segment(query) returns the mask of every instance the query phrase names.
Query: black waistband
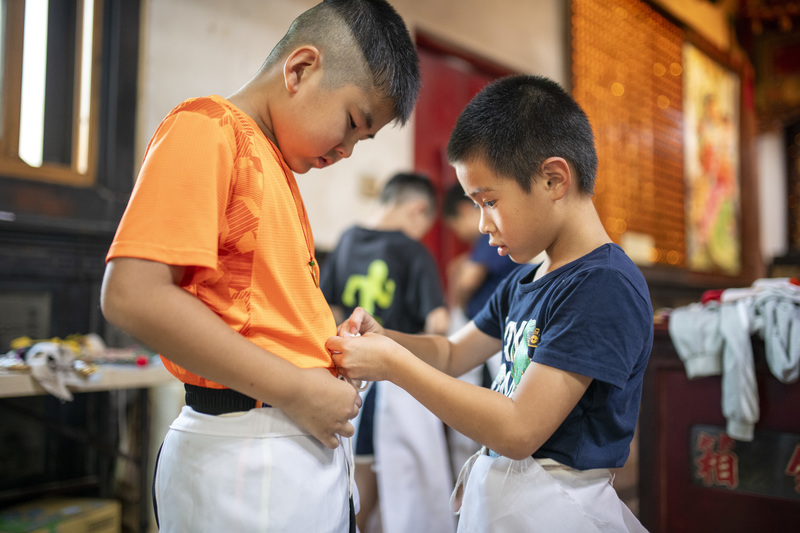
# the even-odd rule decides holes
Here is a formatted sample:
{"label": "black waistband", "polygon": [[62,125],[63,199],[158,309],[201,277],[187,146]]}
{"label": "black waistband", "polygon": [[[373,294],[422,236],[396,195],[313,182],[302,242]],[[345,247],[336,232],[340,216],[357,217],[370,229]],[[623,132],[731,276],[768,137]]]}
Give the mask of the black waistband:
{"label": "black waistband", "polygon": [[[240,411],[246,411],[254,408],[258,405],[256,400],[248,396],[231,389],[214,389],[187,384],[184,384],[185,391],[185,401],[186,405],[199,412],[206,414],[217,415]],[[262,404],[261,407],[271,407],[266,404]]]}

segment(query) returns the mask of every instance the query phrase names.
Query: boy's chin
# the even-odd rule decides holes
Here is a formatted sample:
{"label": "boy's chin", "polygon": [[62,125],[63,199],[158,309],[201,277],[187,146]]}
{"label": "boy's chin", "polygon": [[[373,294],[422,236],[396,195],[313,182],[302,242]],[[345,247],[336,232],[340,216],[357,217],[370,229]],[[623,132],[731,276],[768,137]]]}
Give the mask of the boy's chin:
{"label": "boy's chin", "polygon": [[287,164],[294,174],[305,174],[316,167],[312,164],[308,162],[304,161],[287,161]]}
{"label": "boy's chin", "polygon": [[520,256],[519,254],[511,254],[506,251],[508,250],[498,250],[498,254],[502,256],[506,256],[516,264],[526,264],[531,262],[535,257]]}

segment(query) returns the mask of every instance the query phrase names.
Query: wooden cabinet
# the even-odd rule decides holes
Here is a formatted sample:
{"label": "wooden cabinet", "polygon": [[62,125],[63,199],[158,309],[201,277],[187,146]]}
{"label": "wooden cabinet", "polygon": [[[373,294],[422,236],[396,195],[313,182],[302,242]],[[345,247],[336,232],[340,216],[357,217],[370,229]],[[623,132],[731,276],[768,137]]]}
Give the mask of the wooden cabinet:
{"label": "wooden cabinet", "polygon": [[725,531],[733,532],[797,530],[800,519],[800,382],[789,385],[779,383],[766,366],[763,341],[753,339],[760,412],[753,442],[745,443],[727,438],[721,404],[721,378],[717,376],[689,380],[669,337],[666,326],[660,325],[656,329],[653,351],[645,377],[640,418],[639,472],[640,520],[652,533]]}

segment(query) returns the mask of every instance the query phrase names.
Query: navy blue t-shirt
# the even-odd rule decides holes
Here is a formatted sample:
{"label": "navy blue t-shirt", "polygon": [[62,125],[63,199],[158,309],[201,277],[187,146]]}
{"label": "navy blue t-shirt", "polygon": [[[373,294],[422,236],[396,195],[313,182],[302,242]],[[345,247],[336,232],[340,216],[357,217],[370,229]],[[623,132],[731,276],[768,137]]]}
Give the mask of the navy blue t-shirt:
{"label": "navy blue t-shirt", "polygon": [[653,343],[652,308],[646,283],[640,271],[618,245],[607,244],[533,282],[538,265],[524,266],[516,270],[501,283],[491,299],[474,320],[479,329],[489,335],[503,340],[503,363],[491,388],[510,397],[531,361],[590,377],[593,381],[577,405],[558,429],[532,456],[550,458],[579,470],[620,467],[627,459],[638,416],[643,378]]}

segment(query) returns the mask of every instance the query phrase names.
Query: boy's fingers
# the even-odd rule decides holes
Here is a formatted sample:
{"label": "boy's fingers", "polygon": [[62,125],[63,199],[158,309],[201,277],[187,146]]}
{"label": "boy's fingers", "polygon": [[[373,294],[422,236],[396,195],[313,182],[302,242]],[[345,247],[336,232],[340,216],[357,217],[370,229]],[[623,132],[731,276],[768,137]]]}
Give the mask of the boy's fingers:
{"label": "boy's fingers", "polygon": [[339,327],[337,330],[337,335],[342,336],[343,336],[350,331],[350,320],[349,318],[343,322]]}
{"label": "boy's fingers", "polygon": [[344,363],[344,357],[342,353],[337,351],[332,351],[331,356],[333,362],[336,367],[339,376],[347,377],[345,372]]}
{"label": "boy's fingers", "polygon": [[350,320],[349,323],[348,328],[343,333],[343,335],[349,335],[351,336],[359,332],[360,328],[360,321]]}
{"label": "boy's fingers", "polygon": [[359,333],[363,322],[366,311],[362,307],[357,307],[353,312],[350,318],[349,323],[349,333],[354,334]]}
{"label": "boy's fingers", "polygon": [[339,336],[328,337],[328,339],[326,342],[326,348],[331,352],[334,357],[338,355],[341,357],[342,346],[343,342],[343,337]]}

